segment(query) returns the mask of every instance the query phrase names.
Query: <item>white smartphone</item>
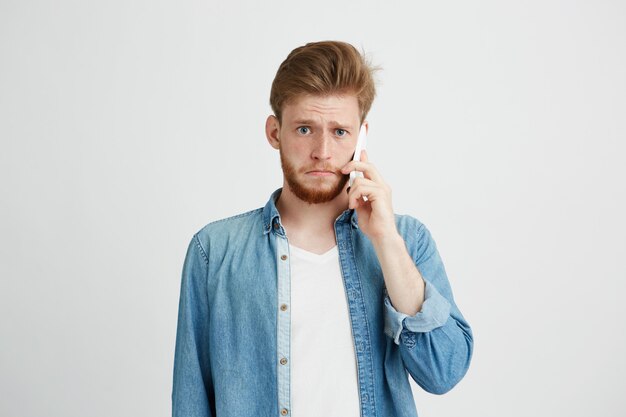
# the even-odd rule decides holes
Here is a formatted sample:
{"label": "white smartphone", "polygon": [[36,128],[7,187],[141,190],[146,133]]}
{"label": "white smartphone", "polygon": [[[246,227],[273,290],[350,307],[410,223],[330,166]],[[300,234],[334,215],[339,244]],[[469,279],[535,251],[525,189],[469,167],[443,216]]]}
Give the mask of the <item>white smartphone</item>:
{"label": "white smartphone", "polygon": [[[361,125],[359,135],[357,141],[355,153],[353,157],[353,161],[360,161],[361,151],[366,149],[366,140],[367,138],[365,125]],[[349,186],[351,187],[355,178],[358,177],[363,177],[363,173],[359,171],[351,171],[349,179]]]}

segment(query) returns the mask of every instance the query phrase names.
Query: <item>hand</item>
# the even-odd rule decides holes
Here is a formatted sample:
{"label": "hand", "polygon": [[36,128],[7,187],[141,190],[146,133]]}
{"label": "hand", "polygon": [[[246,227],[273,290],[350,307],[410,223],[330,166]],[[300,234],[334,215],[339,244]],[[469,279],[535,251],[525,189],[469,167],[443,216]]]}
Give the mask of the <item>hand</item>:
{"label": "hand", "polygon": [[[361,161],[350,161],[341,170],[345,175],[355,170],[363,173],[364,178],[358,177],[353,181],[353,185],[348,189],[349,203],[347,207],[356,209],[359,227],[371,240],[375,240],[398,236],[391,200],[391,189],[384,181],[372,163],[368,161],[367,152],[362,149],[361,156]],[[363,196],[367,196],[367,201],[363,201]]]}

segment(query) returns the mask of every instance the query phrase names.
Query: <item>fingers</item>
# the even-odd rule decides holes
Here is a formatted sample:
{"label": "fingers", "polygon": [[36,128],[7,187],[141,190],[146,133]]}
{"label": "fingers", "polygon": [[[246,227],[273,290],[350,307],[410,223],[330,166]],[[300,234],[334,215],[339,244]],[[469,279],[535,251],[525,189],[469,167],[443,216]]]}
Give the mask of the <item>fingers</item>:
{"label": "fingers", "polygon": [[352,171],[358,171],[363,172],[365,178],[370,179],[376,182],[384,182],[383,178],[376,169],[373,164],[367,161],[351,161],[341,169],[342,173],[347,174]]}
{"label": "fingers", "polygon": [[352,187],[350,187],[348,194],[348,204],[349,208],[356,208],[361,204],[368,200],[375,201],[383,195],[386,191],[386,186],[377,183],[367,178],[356,178],[353,183]]}

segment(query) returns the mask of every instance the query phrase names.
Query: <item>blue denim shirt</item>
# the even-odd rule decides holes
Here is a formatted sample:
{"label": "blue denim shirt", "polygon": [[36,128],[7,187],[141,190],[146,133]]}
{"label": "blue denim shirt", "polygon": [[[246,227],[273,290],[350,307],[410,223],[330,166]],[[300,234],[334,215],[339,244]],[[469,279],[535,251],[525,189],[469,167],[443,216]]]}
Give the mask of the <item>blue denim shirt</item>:
{"label": "blue denim shirt", "polygon": [[[288,241],[274,202],[282,190],[277,189],[264,207],[210,223],[195,234],[189,243],[182,274],[173,374],[172,413],[174,417],[273,417],[290,416],[290,274]],[[397,228],[426,283],[425,298],[421,311],[411,317],[395,310],[386,291],[382,271],[372,244],[359,229],[355,210],[346,210],[336,219],[334,226],[341,270],[346,293],[356,356],[361,413],[362,417],[408,417],[417,415],[408,376],[429,393],[443,394],[457,384],[467,371],[472,355],[473,339],[471,330],[455,303],[442,261],[428,229],[418,219],[405,215],[395,215]]]}

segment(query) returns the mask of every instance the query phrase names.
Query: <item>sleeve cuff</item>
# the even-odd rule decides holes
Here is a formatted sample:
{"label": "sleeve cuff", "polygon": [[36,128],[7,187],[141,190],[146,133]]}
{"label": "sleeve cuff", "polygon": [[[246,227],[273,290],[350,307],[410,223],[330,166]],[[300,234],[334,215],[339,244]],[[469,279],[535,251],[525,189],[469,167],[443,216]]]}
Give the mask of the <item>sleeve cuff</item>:
{"label": "sleeve cuff", "polygon": [[425,280],[425,298],[422,306],[421,311],[412,316],[399,312],[392,306],[391,301],[385,288],[384,307],[384,330],[387,335],[393,339],[396,344],[399,344],[400,335],[403,328],[413,332],[418,332],[425,333],[444,325],[448,319],[450,312],[450,304],[437,290],[429,281]]}

